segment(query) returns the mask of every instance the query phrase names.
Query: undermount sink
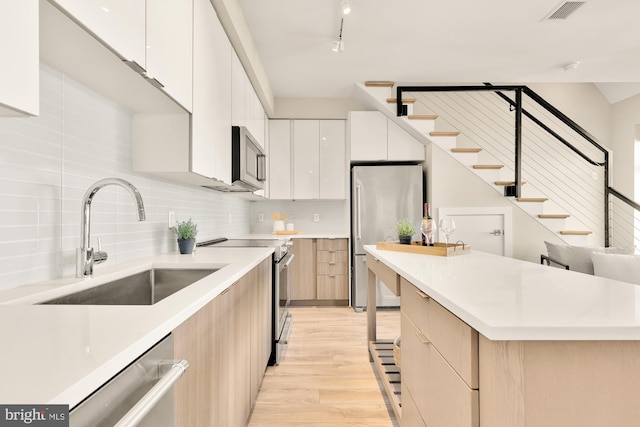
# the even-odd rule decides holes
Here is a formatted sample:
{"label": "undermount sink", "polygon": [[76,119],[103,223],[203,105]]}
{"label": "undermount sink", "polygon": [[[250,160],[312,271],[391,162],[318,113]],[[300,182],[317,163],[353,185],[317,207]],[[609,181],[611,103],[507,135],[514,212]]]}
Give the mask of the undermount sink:
{"label": "undermount sink", "polygon": [[156,268],[148,270],[107,283],[40,303],[41,304],[79,305],[152,305],[218,270],[219,269],[174,269]]}

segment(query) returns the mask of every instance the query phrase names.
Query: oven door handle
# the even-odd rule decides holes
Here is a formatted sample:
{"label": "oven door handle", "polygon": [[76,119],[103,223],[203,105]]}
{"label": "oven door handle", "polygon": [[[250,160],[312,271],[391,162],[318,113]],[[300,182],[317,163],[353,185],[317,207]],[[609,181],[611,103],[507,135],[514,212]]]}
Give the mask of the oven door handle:
{"label": "oven door handle", "polygon": [[284,257],[288,257],[288,259],[284,264],[282,268],[289,268],[289,266],[293,259],[295,255],[293,254],[289,254]]}

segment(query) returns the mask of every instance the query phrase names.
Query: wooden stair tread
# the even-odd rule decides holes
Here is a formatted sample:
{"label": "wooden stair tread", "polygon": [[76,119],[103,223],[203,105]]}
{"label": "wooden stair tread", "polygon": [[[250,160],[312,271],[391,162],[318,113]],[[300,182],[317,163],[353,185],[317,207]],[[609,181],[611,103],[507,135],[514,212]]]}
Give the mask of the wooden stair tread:
{"label": "wooden stair tread", "polygon": [[562,235],[588,235],[593,233],[591,231],[579,230],[563,230],[559,232]]}
{"label": "wooden stair tread", "polygon": [[457,136],[461,133],[460,132],[454,131],[434,131],[429,133],[430,136],[435,136],[433,137],[442,136]]}
{"label": "wooden stair tread", "polygon": [[458,148],[453,148],[452,147],[451,152],[456,153],[478,153],[483,150],[481,148],[463,147],[456,147]]}
{"label": "wooden stair tread", "polygon": [[[498,186],[515,186],[515,181],[496,181],[494,184]],[[525,185],[526,183],[527,182],[523,181],[522,180],[521,185]]]}
{"label": "wooden stair tread", "polygon": [[565,219],[570,217],[570,215],[568,214],[537,214],[538,218],[545,219]]}
{"label": "wooden stair tread", "polygon": [[[414,98],[403,98],[402,101],[403,104],[412,104],[416,102],[416,99]],[[387,102],[390,103],[395,103],[397,102],[397,98],[387,98]]]}
{"label": "wooden stair tread", "polygon": [[545,202],[549,199],[545,198],[517,198],[516,200],[519,202]]}
{"label": "wooden stair tread", "polygon": [[435,120],[440,116],[436,115],[410,115],[406,117],[410,120]]}
{"label": "wooden stair tread", "polygon": [[488,170],[495,170],[500,169],[504,167],[504,165],[482,165],[478,164],[480,165],[472,165],[473,169]]}
{"label": "wooden stair tread", "polygon": [[365,87],[393,87],[395,83],[390,81],[365,81]]}

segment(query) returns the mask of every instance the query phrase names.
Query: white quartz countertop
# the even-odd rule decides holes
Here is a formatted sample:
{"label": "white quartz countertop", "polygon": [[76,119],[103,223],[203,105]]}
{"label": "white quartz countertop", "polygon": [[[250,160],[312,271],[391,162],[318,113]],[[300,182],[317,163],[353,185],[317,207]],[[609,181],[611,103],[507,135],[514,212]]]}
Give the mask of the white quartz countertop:
{"label": "white quartz countertop", "polygon": [[[212,248],[198,248],[194,255],[166,254],[108,267],[97,268],[93,278],[89,279],[66,278],[0,292],[0,334],[3,343],[0,358],[2,373],[0,384],[0,402],[4,404],[43,404],[50,403],[69,404],[71,408],[125,367],[206,304],[272,254],[273,248]],[[212,274],[153,305],[139,306],[32,305],[37,302],[106,282],[155,267],[160,268],[221,268]]]}
{"label": "white quartz countertop", "polygon": [[459,256],[445,257],[380,250],[372,245],[364,247],[366,251],[384,263],[490,340],[640,340],[640,286],[476,251]]}

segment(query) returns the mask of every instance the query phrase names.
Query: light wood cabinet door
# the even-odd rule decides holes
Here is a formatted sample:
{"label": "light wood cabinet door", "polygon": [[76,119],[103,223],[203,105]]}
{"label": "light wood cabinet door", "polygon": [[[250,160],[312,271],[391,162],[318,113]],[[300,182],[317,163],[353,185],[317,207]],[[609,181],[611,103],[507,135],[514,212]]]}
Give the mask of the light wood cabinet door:
{"label": "light wood cabinet door", "polygon": [[51,0],[67,14],[72,17],[125,60],[134,61],[142,68],[146,68],[145,30],[146,26],[145,5],[145,0],[134,0],[113,2],[105,2],[101,0]]}
{"label": "light wood cabinet door", "polygon": [[404,384],[401,385],[402,406],[402,410],[401,427],[427,427],[423,420],[418,410],[411,394]]}
{"label": "light wood cabinet door", "polygon": [[293,199],[317,199],[320,197],[319,192],[319,160],[318,156],[319,150],[319,132],[320,125],[318,120],[294,120],[292,130],[293,173]]}
{"label": "light wood cabinet door", "polygon": [[271,315],[272,311],[271,288],[271,260],[267,259],[202,308],[173,331],[175,357],[189,361],[190,367],[175,387],[176,417],[178,427],[204,426],[237,427],[245,426],[259,389],[271,353]]}
{"label": "light wood cabinet door", "polygon": [[319,123],[319,138],[319,199],[346,199],[346,185],[347,165],[346,156],[345,123],[343,120],[321,120]]}
{"label": "light wood cabinet door", "polygon": [[301,300],[314,300],[317,298],[316,273],[316,244],[315,239],[293,239],[294,243],[292,249],[294,256],[291,265],[291,297],[292,301]]}
{"label": "light wood cabinet door", "polygon": [[193,91],[192,80],[193,44],[193,0],[172,1],[160,0],[146,0],[146,62],[147,76],[154,79],[163,86],[162,90],[174,99],[188,111],[192,111],[192,95]]}
{"label": "light wood cabinet door", "polygon": [[231,110],[231,45],[209,0],[194,0],[193,75],[193,99],[191,149],[191,171],[209,178],[215,178],[229,184],[231,183]]}
{"label": "light wood cabinet door", "polygon": [[39,12],[38,0],[21,0],[12,2],[1,2],[0,7],[0,50],[5,59],[2,65],[2,79],[0,79],[0,116],[10,116],[24,114],[39,115]]}
{"label": "light wood cabinet door", "polygon": [[291,181],[292,176],[291,161],[291,120],[271,120],[269,128],[269,153],[268,157],[269,167],[269,178],[268,182],[270,199],[292,199],[292,194],[291,190],[292,186]]}
{"label": "light wood cabinet door", "polygon": [[387,118],[380,111],[353,111],[349,112],[348,119],[350,146],[350,157],[351,161],[374,161],[387,160]]}
{"label": "light wood cabinet door", "polygon": [[251,308],[249,313],[251,320],[251,369],[251,408],[255,405],[261,383],[271,354],[272,332],[271,324],[272,302],[271,269],[271,260],[265,260],[255,269],[252,272],[251,281]]}

